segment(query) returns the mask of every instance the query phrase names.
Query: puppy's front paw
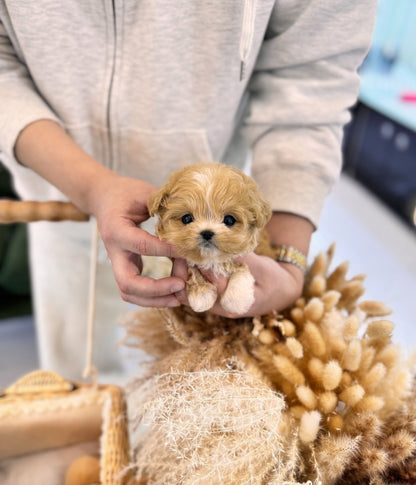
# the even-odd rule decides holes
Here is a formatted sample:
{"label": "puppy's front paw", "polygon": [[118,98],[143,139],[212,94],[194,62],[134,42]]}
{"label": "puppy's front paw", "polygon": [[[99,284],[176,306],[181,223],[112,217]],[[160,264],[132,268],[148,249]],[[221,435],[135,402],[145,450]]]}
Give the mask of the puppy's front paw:
{"label": "puppy's front paw", "polygon": [[236,314],[243,314],[247,312],[254,302],[254,284],[255,280],[247,268],[247,271],[238,272],[232,275],[229,280],[226,290],[221,299],[221,305],[228,312]]}
{"label": "puppy's front paw", "polygon": [[213,307],[216,301],[217,297],[217,291],[215,286],[210,283],[206,282],[198,285],[187,285],[187,295],[190,307],[196,312],[203,312],[208,310]]}

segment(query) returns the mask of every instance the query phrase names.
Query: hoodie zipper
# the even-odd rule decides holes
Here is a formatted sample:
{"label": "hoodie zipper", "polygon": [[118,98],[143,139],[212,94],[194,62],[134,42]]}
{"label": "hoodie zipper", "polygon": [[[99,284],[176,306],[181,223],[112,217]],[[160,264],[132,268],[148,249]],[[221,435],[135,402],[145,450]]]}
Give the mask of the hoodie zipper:
{"label": "hoodie zipper", "polygon": [[254,38],[257,0],[244,0],[244,7],[242,25],[241,35],[240,40],[240,81],[244,80],[246,76],[246,71],[248,59],[249,59]]}
{"label": "hoodie zipper", "polygon": [[116,6],[115,4],[116,0],[111,0],[111,9],[110,7],[112,24],[111,26],[113,42],[112,45],[112,52],[111,67],[107,91],[106,107],[106,111],[105,115],[106,119],[107,136],[108,150],[108,164],[110,169],[114,170],[113,141],[112,129],[111,114],[111,104],[114,86],[114,82],[116,65],[117,41],[116,11]]}

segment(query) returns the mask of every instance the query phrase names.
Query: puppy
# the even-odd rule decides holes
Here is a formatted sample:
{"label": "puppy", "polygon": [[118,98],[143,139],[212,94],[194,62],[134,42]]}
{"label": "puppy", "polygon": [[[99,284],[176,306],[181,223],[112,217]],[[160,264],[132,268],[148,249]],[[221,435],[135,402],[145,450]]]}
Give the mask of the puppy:
{"label": "puppy", "polygon": [[172,174],[166,184],[157,192],[153,194],[149,201],[149,211],[151,216],[158,215],[159,219],[156,229],[159,238],[175,246],[179,254],[189,262],[189,277],[187,283],[187,293],[189,304],[194,311],[199,312],[207,311],[215,304],[217,297],[216,287],[205,279],[199,270],[212,270],[215,274],[229,277],[227,287],[220,301],[225,310],[234,314],[245,314],[254,302],[254,280],[247,266],[235,261],[236,257],[252,251],[256,246],[259,232],[265,225],[271,216],[270,206],[260,193],[254,181],[236,168],[219,163],[208,162],[188,166],[178,172]]}

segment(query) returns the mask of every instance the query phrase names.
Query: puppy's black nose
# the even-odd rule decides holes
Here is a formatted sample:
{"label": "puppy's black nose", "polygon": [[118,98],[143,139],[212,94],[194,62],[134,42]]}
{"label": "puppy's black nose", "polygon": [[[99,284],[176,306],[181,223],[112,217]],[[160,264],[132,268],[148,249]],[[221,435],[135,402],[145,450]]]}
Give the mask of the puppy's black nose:
{"label": "puppy's black nose", "polygon": [[204,230],[203,232],[202,230],[200,234],[203,239],[207,241],[211,240],[215,234],[212,231],[208,230]]}

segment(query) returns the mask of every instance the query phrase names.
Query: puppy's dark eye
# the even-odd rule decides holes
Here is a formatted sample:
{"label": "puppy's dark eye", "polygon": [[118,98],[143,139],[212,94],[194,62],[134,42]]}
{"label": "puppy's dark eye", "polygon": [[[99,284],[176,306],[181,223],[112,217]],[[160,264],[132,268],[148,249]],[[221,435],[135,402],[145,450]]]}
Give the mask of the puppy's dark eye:
{"label": "puppy's dark eye", "polygon": [[231,227],[236,223],[236,219],[231,215],[226,215],[223,220],[223,222],[227,227]]}
{"label": "puppy's dark eye", "polygon": [[192,223],[194,220],[194,218],[192,214],[185,214],[181,219],[183,224],[186,225]]}

